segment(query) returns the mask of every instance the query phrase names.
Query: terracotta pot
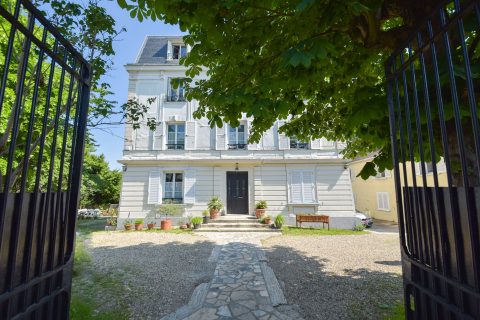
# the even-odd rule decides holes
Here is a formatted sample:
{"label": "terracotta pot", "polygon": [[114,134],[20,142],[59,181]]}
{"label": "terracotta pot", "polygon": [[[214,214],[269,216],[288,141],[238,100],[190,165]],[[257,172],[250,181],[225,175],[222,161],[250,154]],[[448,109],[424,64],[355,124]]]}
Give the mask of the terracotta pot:
{"label": "terracotta pot", "polygon": [[151,230],[155,227],[155,223],[151,223],[147,224],[148,231],[149,230]]}
{"label": "terracotta pot", "polygon": [[256,218],[258,219],[262,217],[264,214],[265,216],[265,209],[256,209],[255,214],[256,214]]}
{"label": "terracotta pot", "polygon": [[217,218],[219,214],[219,210],[213,209],[211,209],[210,212],[210,217],[211,219],[215,219]]}
{"label": "terracotta pot", "polygon": [[135,224],[135,229],[136,231],[140,231],[143,230],[143,224]]}
{"label": "terracotta pot", "polygon": [[189,230],[191,227],[191,222],[187,222],[186,225],[186,226]]}
{"label": "terracotta pot", "polygon": [[265,219],[264,220],[264,224],[268,224],[267,225],[271,223],[271,218],[267,218]]}
{"label": "terracotta pot", "polygon": [[132,229],[132,225],[130,224],[124,224],[125,231],[126,229],[127,231]]}
{"label": "terracotta pot", "polygon": [[172,221],[168,219],[166,220],[162,220],[161,223],[161,229],[164,230],[170,230],[172,227]]}

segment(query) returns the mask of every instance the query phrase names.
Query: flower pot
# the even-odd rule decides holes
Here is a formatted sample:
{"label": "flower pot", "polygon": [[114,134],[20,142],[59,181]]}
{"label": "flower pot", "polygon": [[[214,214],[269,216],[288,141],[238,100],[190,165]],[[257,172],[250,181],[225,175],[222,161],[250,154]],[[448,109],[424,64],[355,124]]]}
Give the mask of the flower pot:
{"label": "flower pot", "polygon": [[186,226],[189,230],[191,227],[191,222],[187,222],[186,225]]}
{"label": "flower pot", "polygon": [[193,229],[199,229],[201,225],[202,224],[193,224]]}
{"label": "flower pot", "polygon": [[126,229],[127,231],[132,229],[132,225],[130,224],[124,224],[125,231]]}
{"label": "flower pot", "polygon": [[187,225],[185,223],[184,225],[180,225],[180,229],[187,229]]}
{"label": "flower pot", "polygon": [[143,224],[135,224],[135,229],[136,231],[140,231],[143,230]]}
{"label": "flower pot", "polygon": [[264,224],[265,224],[269,225],[271,222],[271,218],[267,218],[265,219],[264,220]]}
{"label": "flower pot", "polygon": [[149,230],[151,230],[155,227],[155,223],[151,223],[147,224],[148,231]]}
{"label": "flower pot", "polygon": [[170,230],[172,227],[172,221],[168,219],[166,220],[162,220],[161,223],[161,229],[164,230]]}
{"label": "flower pot", "polygon": [[208,224],[208,223],[210,219],[210,217],[208,216],[203,216],[203,224]]}
{"label": "flower pot", "polygon": [[210,217],[211,219],[215,219],[217,218],[219,214],[219,210],[215,209],[211,209],[210,212]]}
{"label": "flower pot", "polygon": [[262,217],[265,213],[265,209],[256,209],[255,214],[256,214],[256,218],[258,219]]}

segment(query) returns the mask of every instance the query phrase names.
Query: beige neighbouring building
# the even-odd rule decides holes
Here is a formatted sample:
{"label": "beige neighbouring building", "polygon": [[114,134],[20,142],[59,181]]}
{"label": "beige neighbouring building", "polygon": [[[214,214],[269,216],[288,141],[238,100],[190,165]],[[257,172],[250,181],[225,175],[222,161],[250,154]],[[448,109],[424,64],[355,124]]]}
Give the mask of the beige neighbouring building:
{"label": "beige neighbouring building", "polygon": [[[357,176],[365,164],[373,159],[373,156],[349,162],[349,165],[356,210],[366,213],[373,218],[388,221],[398,222],[394,176],[393,170],[387,170],[382,173],[378,173],[375,177],[371,177],[365,180]],[[447,186],[447,179],[444,161],[441,159],[437,165],[439,186]],[[431,163],[426,163],[426,170],[427,174],[426,177],[428,186],[434,186]],[[423,185],[420,167],[420,163],[415,163],[416,180],[418,187]],[[407,180],[412,182],[411,163],[407,161]],[[400,174],[403,174],[403,166],[400,166]]]}

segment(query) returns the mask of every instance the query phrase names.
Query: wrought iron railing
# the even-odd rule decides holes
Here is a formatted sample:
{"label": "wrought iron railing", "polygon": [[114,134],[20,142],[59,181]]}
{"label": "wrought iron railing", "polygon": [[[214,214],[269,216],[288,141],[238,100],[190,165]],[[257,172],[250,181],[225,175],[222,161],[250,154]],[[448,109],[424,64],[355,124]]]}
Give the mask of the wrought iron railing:
{"label": "wrought iron railing", "polygon": [[247,144],[228,144],[228,149],[231,150],[245,150],[247,146]]}

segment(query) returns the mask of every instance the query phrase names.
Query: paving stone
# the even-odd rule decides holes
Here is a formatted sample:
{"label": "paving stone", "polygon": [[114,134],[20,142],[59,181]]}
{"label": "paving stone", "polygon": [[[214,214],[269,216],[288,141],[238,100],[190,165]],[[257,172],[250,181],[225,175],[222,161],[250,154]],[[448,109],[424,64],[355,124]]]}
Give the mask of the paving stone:
{"label": "paving stone", "polygon": [[217,319],[222,320],[235,318],[241,320],[273,319],[284,320],[302,320],[298,312],[286,304],[282,289],[271,268],[267,267],[265,255],[259,244],[258,238],[250,242],[249,237],[242,238],[242,241],[234,241],[234,235],[228,236],[223,235],[220,244],[213,249],[210,260],[217,263],[213,278],[208,284],[203,284],[195,290],[195,300],[192,295],[191,303],[179,309],[175,316],[176,320],[203,320]]}

